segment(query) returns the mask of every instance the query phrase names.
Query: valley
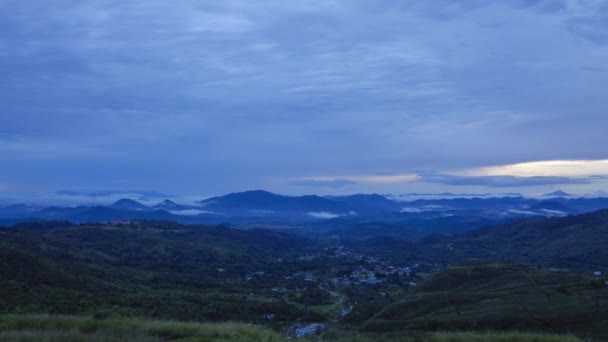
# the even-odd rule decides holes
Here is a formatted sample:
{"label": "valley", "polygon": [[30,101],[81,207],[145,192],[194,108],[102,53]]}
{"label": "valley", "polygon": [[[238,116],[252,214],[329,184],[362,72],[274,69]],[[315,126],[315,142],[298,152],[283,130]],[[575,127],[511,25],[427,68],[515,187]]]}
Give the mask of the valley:
{"label": "valley", "polygon": [[604,339],[608,334],[602,328],[608,321],[608,280],[605,276],[608,262],[604,255],[608,236],[608,217],[605,210],[582,215],[546,219],[532,218],[461,233],[433,233],[414,239],[371,233],[367,223],[359,232],[354,225],[348,234],[328,230],[306,235],[294,228],[269,230],[251,226],[246,229],[207,225],[187,225],[165,221],[119,220],[103,223],[31,222],[0,230],[0,314],[86,315],[100,320],[139,317],[167,320],[208,322],[244,322],[266,327],[285,337],[314,339],[350,336],[414,336],[417,332],[494,330],[574,334],[582,338]]}

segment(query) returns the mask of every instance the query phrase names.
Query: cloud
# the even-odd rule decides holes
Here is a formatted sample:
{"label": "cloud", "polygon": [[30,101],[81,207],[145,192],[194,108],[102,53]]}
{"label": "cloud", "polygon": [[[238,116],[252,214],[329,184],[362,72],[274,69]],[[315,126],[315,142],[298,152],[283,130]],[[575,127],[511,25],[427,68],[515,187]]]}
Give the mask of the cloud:
{"label": "cloud", "polygon": [[381,184],[390,184],[407,183],[412,182],[418,179],[418,175],[414,174],[375,174],[377,175],[363,176],[354,176],[350,178],[362,182]]}
{"label": "cloud", "polygon": [[600,45],[604,45],[608,44],[608,2],[604,1],[587,2],[584,6],[580,6],[576,8],[576,12],[565,21],[565,25],[570,32],[590,43]]}
{"label": "cloud", "polygon": [[184,210],[177,210],[171,211],[169,212],[176,215],[185,216],[194,216],[204,214],[214,214],[213,212],[201,210],[193,209],[188,209]]}
{"label": "cloud", "polygon": [[339,187],[364,183],[371,184],[395,184],[412,182],[418,179],[417,174],[403,174],[381,173],[374,173],[376,174],[364,175],[345,175],[336,177],[332,176],[318,176],[301,179],[297,179],[289,183],[290,185],[307,186]]}
{"label": "cloud", "polygon": [[163,199],[174,197],[173,195],[166,194],[155,191],[149,190],[122,190],[118,191],[114,190],[102,190],[98,191],[92,190],[93,191],[79,190],[60,190],[55,192],[58,195],[73,196],[96,197],[101,197],[114,196],[127,195],[131,197],[136,196],[143,198],[149,197],[154,198],[165,198]]}
{"label": "cloud", "polygon": [[[604,47],[606,2],[531,0],[497,1],[477,0],[433,1],[326,1],[238,0],[226,1],[96,0],[75,2],[57,1],[0,1],[0,12],[9,14],[0,21],[0,155],[0,179],[9,183],[53,190],[65,188],[153,188],[180,195],[202,193],[209,195],[263,187],[269,179],[281,180],[275,191],[294,191],[293,185],[324,187],[333,193],[354,187],[378,191],[443,191],[439,189],[405,189],[415,184],[414,170],[441,172],[546,159],[598,159],[606,157],[608,117],[605,113],[608,51]],[[402,170],[393,175],[376,175],[376,170]],[[328,175],[307,181],[301,175]]]}
{"label": "cloud", "polygon": [[308,216],[319,219],[331,219],[343,216],[341,215],[328,212],[310,212],[306,214],[308,215]]}
{"label": "cloud", "polygon": [[521,187],[549,186],[554,185],[584,185],[608,179],[608,160],[604,159],[598,160],[548,160],[482,167],[449,171],[438,174],[428,174],[421,177],[422,182],[461,186],[481,186],[498,188]]}
{"label": "cloud", "polygon": [[13,185],[9,183],[5,183],[0,181],[0,191],[7,191],[12,190],[16,188],[15,185]]}
{"label": "cloud", "polygon": [[483,167],[453,172],[454,175],[474,176],[498,176],[509,175],[519,177],[542,176],[554,176],[577,177],[583,176],[595,178],[602,178],[608,176],[608,159],[603,159],[599,160],[559,160],[537,161],[497,166]]}
{"label": "cloud", "polygon": [[459,186],[480,186],[498,188],[527,187],[554,185],[565,185],[569,184],[573,185],[590,184],[590,180],[586,178],[576,178],[568,177],[546,176],[521,177],[511,176],[465,176],[443,175],[431,175],[420,178],[422,182]]}
{"label": "cloud", "polygon": [[108,204],[113,203],[121,199],[132,199],[143,203],[147,205],[154,205],[163,200],[170,198],[175,199],[175,196],[150,190],[134,190],[130,191],[102,190],[97,191],[77,190],[62,190],[50,193],[38,193],[34,195],[26,193],[18,194],[23,198],[40,204],[67,205],[92,204]]}
{"label": "cloud", "polygon": [[320,187],[339,188],[351,185],[358,184],[355,182],[350,180],[344,179],[325,180],[313,179],[304,179],[300,180],[296,180],[289,183],[290,185],[297,186]]}

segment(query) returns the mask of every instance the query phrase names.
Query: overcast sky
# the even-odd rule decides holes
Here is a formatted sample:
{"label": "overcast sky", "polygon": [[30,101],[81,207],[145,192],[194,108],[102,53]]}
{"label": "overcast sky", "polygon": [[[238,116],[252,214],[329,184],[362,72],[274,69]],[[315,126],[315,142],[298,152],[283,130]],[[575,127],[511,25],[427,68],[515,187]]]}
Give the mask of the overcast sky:
{"label": "overcast sky", "polygon": [[1,0],[0,9],[0,195],[82,189],[97,190],[144,189],[179,195],[213,195],[250,189],[265,189],[287,194],[315,193],[338,194],[361,192],[515,192],[533,194],[562,189],[583,194],[608,189],[608,1],[578,0],[437,0],[386,1],[182,0],[171,1],[151,0]]}

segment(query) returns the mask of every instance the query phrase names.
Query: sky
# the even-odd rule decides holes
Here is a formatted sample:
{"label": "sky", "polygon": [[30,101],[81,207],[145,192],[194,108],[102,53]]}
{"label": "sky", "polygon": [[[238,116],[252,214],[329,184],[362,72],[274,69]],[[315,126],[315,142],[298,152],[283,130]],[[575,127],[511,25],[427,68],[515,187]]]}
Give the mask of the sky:
{"label": "sky", "polygon": [[560,189],[584,195],[608,190],[608,1],[588,0],[409,0],[305,0],[301,1],[249,0],[129,0],[2,0],[0,8],[0,197],[72,191],[153,191],[180,196],[208,196],[252,189],[263,189],[286,194],[304,194],[477,192],[538,194]]}

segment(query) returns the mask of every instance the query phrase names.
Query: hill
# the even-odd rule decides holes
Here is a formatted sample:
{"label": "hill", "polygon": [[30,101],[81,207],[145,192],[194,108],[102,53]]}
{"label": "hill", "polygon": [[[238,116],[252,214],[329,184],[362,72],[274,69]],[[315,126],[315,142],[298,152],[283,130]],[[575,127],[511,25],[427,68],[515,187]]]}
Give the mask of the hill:
{"label": "hill", "polygon": [[110,208],[122,210],[149,210],[149,207],[141,203],[131,199],[121,199],[117,201],[110,205]]}
{"label": "hill", "polygon": [[386,307],[365,324],[365,329],[369,331],[421,330],[516,330],[566,332],[573,332],[583,336],[602,338],[608,337],[608,290],[604,281],[582,276],[574,273],[533,268],[523,265],[503,263],[487,263],[472,261],[434,273],[430,278],[399,301]]}
{"label": "hill", "polygon": [[402,205],[399,203],[389,199],[384,196],[376,194],[354,194],[356,195],[344,196],[329,196],[328,198],[334,201],[343,203],[348,205],[349,209],[359,214],[369,215],[383,213],[398,212],[402,209]]}
{"label": "hill", "polygon": [[[589,270],[594,269],[608,269],[608,209],[576,216],[545,219],[530,219],[499,226],[479,229],[445,241],[445,246],[448,251],[444,250],[447,259],[457,260],[472,257],[496,259],[505,258],[511,258],[523,262],[560,266],[581,268]],[[443,251],[436,249],[439,253]]]}
{"label": "hill", "polygon": [[550,193],[544,194],[543,193],[542,197],[572,197],[573,195],[564,191],[560,190],[557,190]]}
{"label": "hill", "polygon": [[257,190],[238,193],[234,193],[201,201],[202,206],[206,209],[213,211],[228,213],[238,213],[243,214],[247,212],[266,211],[281,212],[285,213],[292,212],[297,212],[301,213],[326,211],[339,212],[343,212],[348,210],[347,206],[335,201],[315,195],[299,196],[286,196],[274,194],[266,191]]}
{"label": "hill", "polygon": [[[0,293],[0,312],[23,312],[65,314],[93,314],[97,312],[110,312],[121,315],[134,315],[158,318],[178,319],[264,321],[264,313],[273,312],[278,320],[315,319],[314,315],[275,296],[269,288],[283,283],[272,275],[272,270],[277,270],[277,260],[307,253],[309,241],[279,233],[261,230],[237,230],[224,227],[186,226],[163,222],[137,222],[126,225],[77,225],[44,223],[23,225],[0,231]],[[268,283],[246,282],[247,274],[267,272]]]}
{"label": "hill", "polygon": [[577,212],[573,209],[568,207],[562,203],[554,201],[541,201],[527,209],[530,210],[543,213],[547,216],[565,216],[569,214],[573,214]]}
{"label": "hill", "polygon": [[595,211],[608,208],[608,197],[586,198],[552,198],[551,201],[559,202],[570,208],[574,209],[579,213],[583,213]]}

